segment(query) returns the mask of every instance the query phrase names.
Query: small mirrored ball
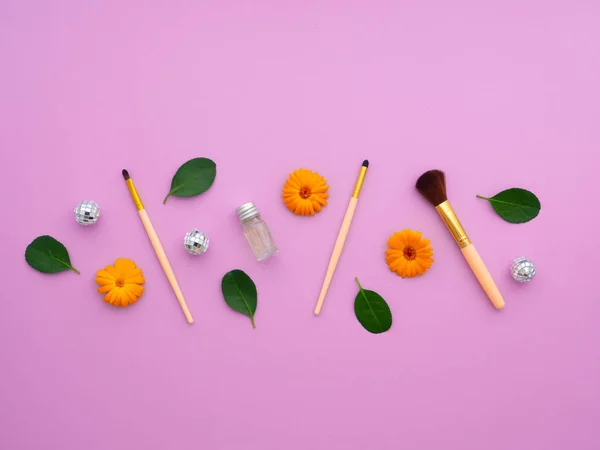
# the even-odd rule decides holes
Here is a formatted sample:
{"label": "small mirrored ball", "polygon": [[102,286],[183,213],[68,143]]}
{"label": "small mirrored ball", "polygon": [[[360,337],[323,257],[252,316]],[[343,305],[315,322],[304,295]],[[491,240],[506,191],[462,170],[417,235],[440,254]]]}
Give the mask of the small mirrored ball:
{"label": "small mirrored ball", "polygon": [[536,273],[535,266],[531,260],[525,257],[519,257],[514,260],[511,266],[511,274],[513,278],[518,282],[522,283],[529,282],[533,279]]}
{"label": "small mirrored ball", "polygon": [[184,238],[184,247],[187,252],[193,255],[199,255],[205,253],[209,246],[209,239],[207,234],[197,229],[195,229],[187,233]]}
{"label": "small mirrored ball", "polygon": [[100,215],[100,209],[99,205],[95,202],[91,200],[84,200],[77,205],[74,210],[75,220],[80,224],[86,226],[92,225],[96,223]]}

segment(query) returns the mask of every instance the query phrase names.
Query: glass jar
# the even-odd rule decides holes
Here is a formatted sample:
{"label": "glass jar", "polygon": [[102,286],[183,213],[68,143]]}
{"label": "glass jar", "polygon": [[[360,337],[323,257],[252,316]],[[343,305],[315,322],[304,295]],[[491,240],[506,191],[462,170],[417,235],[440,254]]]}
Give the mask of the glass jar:
{"label": "glass jar", "polygon": [[259,212],[253,202],[249,202],[240,206],[236,209],[239,219],[243,227],[244,234],[249,245],[257,260],[261,261],[277,253],[278,249],[274,241],[269,229],[266,224],[262,219]]}

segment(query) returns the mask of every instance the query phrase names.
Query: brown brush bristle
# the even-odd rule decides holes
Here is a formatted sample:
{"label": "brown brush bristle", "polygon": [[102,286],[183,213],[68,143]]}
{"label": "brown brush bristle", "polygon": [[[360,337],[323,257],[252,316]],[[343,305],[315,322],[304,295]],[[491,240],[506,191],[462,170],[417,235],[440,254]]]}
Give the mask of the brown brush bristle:
{"label": "brown brush bristle", "polygon": [[437,206],[447,200],[445,177],[444,172],[437,170],[430,170],[421,175],[417,181],[416,186],[417,190],[434,206]]}
{"label": "brown brush bristle", "polygon": [[122,172],[122,174],[125,180],[131,179],[130,178],[129,174],[127,170],[123,169]]}

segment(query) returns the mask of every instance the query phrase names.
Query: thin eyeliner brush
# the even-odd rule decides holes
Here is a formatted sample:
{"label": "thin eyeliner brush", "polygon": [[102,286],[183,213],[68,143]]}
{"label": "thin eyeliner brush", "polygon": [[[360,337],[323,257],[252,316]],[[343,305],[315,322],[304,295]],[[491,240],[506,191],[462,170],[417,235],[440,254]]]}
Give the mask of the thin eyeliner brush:
{"label": "thin eyeliner brush", "polygon": [[333,277],[334,273],[342,252],[350,227],[364,181],[369,164],[369,160],[365,160],[362,165],[355,187],[348,206],[341,226],[334,246],[319,297],[314,312],[315,315],[319,315],[321,311],[326,295]]}

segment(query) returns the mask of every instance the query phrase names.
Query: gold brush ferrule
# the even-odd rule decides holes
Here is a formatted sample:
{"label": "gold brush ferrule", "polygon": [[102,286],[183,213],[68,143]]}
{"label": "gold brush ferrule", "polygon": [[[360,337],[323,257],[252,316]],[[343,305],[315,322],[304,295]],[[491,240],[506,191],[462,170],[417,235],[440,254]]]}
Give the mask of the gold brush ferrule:
{"label": "gold brush ferrule", "polygon": [[366,173],[368,168],[366,166],[362,166],[353,192],[352,197],[358,199],[365,179]]}
{"label": "gold brush ferrule", "polygon": [[464,248],[470,245],[471,242],[450,204],[447,200],[435,207],[442,218],[444,222],[456,241],[460,248]]}
{"label": "gold brush ferrule", "polygon": [[144,207],[140,198],[131,179],[127,179],[126,182],[128,188],[132,198],[136,206],[138,211],[144,209]]}

